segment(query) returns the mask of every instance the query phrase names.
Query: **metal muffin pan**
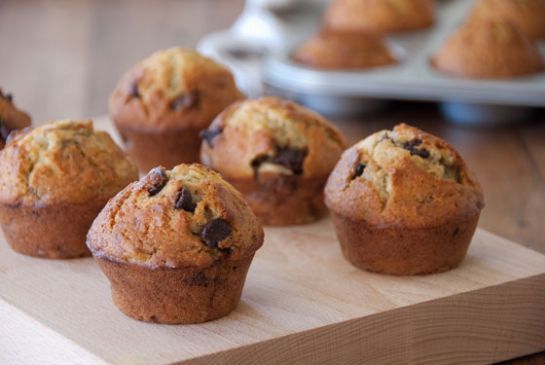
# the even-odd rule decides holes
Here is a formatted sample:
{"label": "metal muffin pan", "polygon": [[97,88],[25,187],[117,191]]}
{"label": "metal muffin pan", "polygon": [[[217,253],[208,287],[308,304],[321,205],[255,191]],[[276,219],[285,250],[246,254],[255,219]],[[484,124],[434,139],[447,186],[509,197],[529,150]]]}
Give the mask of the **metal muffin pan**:
{"label": "metal muffin pan", "polygon": [[[394,54],[398,57],[399,64],[365,70],[346,71],[340,70],[327,71],[311,68],[294,62],[291,58],[292,51],[302,42],[301,36],[294,40],[286,51],[270,55],[266,61],[263,70],[264,81],[268,88],[280,94],[285,93],[312,108],[329,115],[363,113],[370,112],[382,107],[381,100],[386,99],[439,101],[444,115],[452,121],[467,124],[499,124],[527,118],[535,108],[545,106],[545,73],[502,80],[480,80],[459,78],[445,74],[434,68],[430,62],[431,58],[448,38],[465,20],[474,2],[473,0],[444,0],[437,3],[436,24],[432,29],[390,36],[386,40]],[[545,58],[545,44],[541,43],[540,47]]]}

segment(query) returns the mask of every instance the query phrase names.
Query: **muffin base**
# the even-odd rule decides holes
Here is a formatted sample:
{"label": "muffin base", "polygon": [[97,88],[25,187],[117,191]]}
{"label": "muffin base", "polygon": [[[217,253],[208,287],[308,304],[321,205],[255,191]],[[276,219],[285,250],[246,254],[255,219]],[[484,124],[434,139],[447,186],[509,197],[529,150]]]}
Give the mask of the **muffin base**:
{"label": "muffin base", "polygon": [[262,175],[257,179],[225,179],[241,192],[247,202],[263,224],[273,226],[285,226],[311,223],[327,215],[327,209],[324,203],[323,191],[325,184],[325,179],[305,179],[299,176],[291,175]]}
{"label": "muffin base", "polygon": [[344,257],[355,266],[361,269],[373,272],[397,275],[413,275],[443,272],[457,267],[465,257],[470,243],[476,229],[480,213],[463,220],[457,220],[435,227],[414,229],[397,226],[385,226],[381,227],[370,225],[364,221],[352,220],[332,212],[331,215]]}
{"label": "muffin base", "polygon": [[17,252],[31,256],[55,259],[63,259],[90,256],[90,253],[85,243],[87,233],[93,221],[104,206],[106,201],[83,204],[64,204],[48,205],[41,207],[26,204],[14,205],[0,204],[0,224],[9,245]]}
{"label": "muffin base", "polygon": [[123,263],[110,260],[106,258],[96,257],[98,265],[109,279],[111,284],[112,297],[115,305],[124,313],[133,318],[143,321],[168,324],[183,324],[200,323],[217,319],[226,315],[233,311],[239,303],[247,272],[254,256],[253,254],[237,261],[221,261],[213,266],[205,268],[184,267],[180,268],[151,268],[130,263]]}
{"label": "muffin base", "polygon": [[157,166],[163,166],[169,169],[181,163],[194,163],[199,162],[199,158],[201,141],[199,134],[200,130],[191,128],[179,129],[170,129],[163,131],[142,130],[129,128],[115,124],[124,144],[125,150],[135,163],[140,171],[144,173]]}

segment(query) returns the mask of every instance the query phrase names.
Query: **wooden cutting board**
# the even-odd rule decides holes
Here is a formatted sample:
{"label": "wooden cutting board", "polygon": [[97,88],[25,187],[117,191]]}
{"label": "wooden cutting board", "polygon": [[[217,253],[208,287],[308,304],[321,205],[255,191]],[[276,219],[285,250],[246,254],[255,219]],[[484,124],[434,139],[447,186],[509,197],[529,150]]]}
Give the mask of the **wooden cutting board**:
{"label": "wooden cutting board", "polygon": [[482,230],[477,231],[465,261],[458,269],[442,274],[412,277],[395,277],[368,273],[355,269],[343,259],[330,221],[325,219],[315,224],[285,228],[267,228],[265,244],[257,253],[249,273],[240,305],[231,315],[216,321],[198,325],[162,325],[139,322],[123,315],[111,301],[108,281],[91,259],[63,260],[36,259],[13,253],[0,234],[0,364],[260,364],[485,364],[520,356],[545,349],[545,256]]}

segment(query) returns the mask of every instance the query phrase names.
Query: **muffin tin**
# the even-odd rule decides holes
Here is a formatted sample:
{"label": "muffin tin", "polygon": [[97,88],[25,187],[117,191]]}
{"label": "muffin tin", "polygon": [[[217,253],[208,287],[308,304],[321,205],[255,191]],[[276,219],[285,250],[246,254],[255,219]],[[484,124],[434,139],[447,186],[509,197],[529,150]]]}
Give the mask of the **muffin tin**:
{"label": "muffin tin", "polygon": [[[458,78],[441,73],[430,64],[431,57],[448,38],[465,20],[474,0],[449,0],[437,2],[437,20],[435,26],[427,30],[388,37],[387,41],[400,61],[398,65],[358,71],[327,71],[314,69],[298,64],[291,59],[291,54],[304,38],[302,34],[295,38],[285,51],[272,54],[265,62],[263,69],[264,82],[270,92],[289,96],[318,111],[329,115],[350,114],[375,111],[384,106],[384,99],[429,100],[441,102],[441,111],[451,120],[462,123],[484,124],[509,122],[528,117],[536,107],[545,107],[545,73],[505,80],[474,80]],[[545,56],[545,44],[541,43],[540,48]],[[308,37],[316,29],[310,29],[304,37]]]}

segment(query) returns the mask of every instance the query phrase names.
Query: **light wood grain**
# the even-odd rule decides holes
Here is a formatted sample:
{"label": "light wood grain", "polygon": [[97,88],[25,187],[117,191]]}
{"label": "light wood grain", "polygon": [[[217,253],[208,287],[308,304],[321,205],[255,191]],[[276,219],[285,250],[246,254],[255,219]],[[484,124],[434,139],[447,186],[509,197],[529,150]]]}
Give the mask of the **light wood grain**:
{"label": "light wood grain", "polygon": [[358,364],[362,363],[385,364],[399,363],[416,364],[484,364],[534,352],[545,347],[545,256],[483,231],[477,233],[467,258],[460,268],[443,274],[414,277],[394,277],[361,272],[343,260],[330,221],[326,219],[312,225],[287,228],[267,228],[265,245],[257,254],[250,271],[240,307],[228,317],[202,325],[172,326],[138,322],[123,315],[111,302],[108,282],[91,259],[60,261],[29,258],[12,252],[4,242],[0,242],[0,317],[11,317],[10,332],[1,331],[0,344],[9,336],[12,342],[0,352],[26,354],[28,333],[39,339],[55,331],[47,344],[47,352],[33,351],[27,354],[35,361],[50,360],[50,356],[82,354],[89,358],[94,356],[110,364],[256,364]]}

